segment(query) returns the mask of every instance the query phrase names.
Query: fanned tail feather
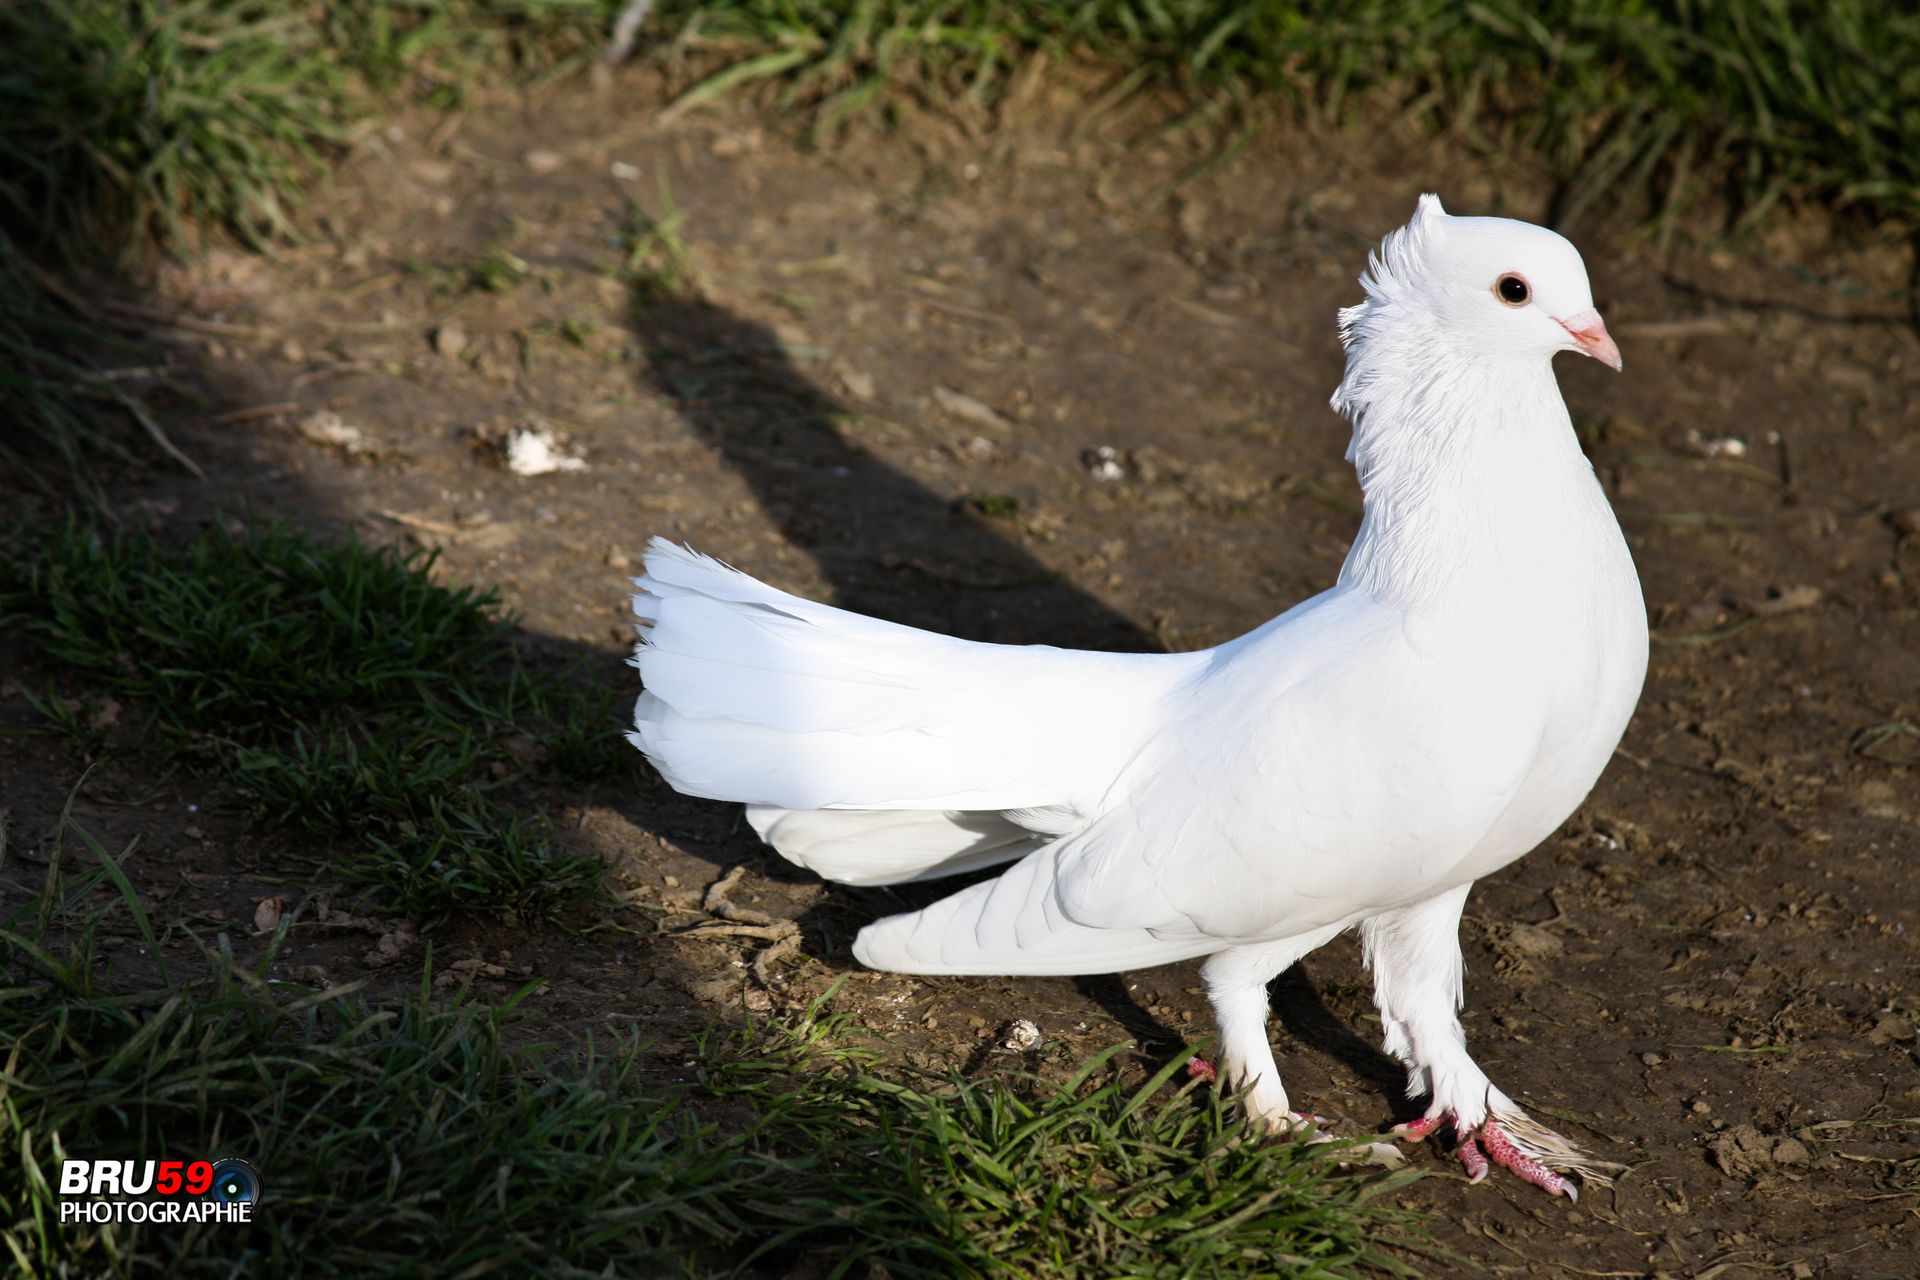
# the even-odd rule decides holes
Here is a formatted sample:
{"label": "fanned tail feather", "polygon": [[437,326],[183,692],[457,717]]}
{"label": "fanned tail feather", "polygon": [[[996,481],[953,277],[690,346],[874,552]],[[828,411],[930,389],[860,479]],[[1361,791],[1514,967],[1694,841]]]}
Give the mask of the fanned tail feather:
{"label": "fanned tail feather", "polygon": [[633,603],[642,639],[633,656],[646,690],[636,704],[633,740],[675,788],[690,794],[795,809],[994,811],[1059,808],[1099,797],[1146,734],[1159,696],[1191,672],[1198,660],[1188,655],[1102,654],[971,642],[870,618],[792,596],[705,556],[657,538],[651,543]]}

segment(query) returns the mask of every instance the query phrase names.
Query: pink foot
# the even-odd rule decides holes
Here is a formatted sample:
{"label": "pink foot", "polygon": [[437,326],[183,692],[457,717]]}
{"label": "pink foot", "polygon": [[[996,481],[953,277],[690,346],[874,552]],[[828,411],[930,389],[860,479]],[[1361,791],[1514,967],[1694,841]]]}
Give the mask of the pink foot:
{"label": "pink foot", "polygon": [[1422,1141],[1445,1124],[1455,1128],[1458,1157],[1471,1183],[1478,1183],[1487,1176],[1492,1165],[1503,1167],[1527,1182],[1555,1195],[1578,1201],[1578,1189],[1572,1181],[1558,1174],[1520,1148],[1495,1119],[1489,1117],[1476,1129],[1462,1131],[1453,1112],[1449,1111],[1396,1126],[1391,1132],[1398,1138],[1412,1142]]}
{"label": "pink foot", "polygon": [[1578,1192],[1574,1183],[1556,1173],[1518,1147],[1495,1119],[1489,1117],[1478,1130],[1478,1142],[1492,1161],[1514,1173],[1525,1181],[1541,1188],[1553,1195],[1562,1195],[1577,1202]]}
{"label": "pink foot", "polygon": [[1393,1127],[1390,1134],[1400,1140],[1411,1142],[1423,1141],[1439,1128],[1442,1124],[1451,1120],[1451,1113],[1447,1112],[1404,1123]]}

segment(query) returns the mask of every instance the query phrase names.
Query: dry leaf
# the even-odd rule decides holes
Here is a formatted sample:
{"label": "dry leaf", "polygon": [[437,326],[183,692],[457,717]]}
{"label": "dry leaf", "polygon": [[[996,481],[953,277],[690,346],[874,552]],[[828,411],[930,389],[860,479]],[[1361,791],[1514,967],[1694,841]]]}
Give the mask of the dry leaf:
{"label": "dry leaf", "polygon": [[268,897],[257,901],[253,919],[257,935],[271,933],[278,925],[289,904],[288,899],[281,897]]}

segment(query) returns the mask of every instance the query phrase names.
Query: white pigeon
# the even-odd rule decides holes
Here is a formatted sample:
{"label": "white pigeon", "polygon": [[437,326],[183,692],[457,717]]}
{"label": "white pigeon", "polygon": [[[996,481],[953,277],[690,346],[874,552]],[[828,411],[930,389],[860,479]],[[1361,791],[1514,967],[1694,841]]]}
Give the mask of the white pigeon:
{"label": "white pigeon", "polygon": [[1370,260],[1363,302],[1340,313],[1348,364],[1332,405],[1349,418],[1365,516],[1335,586],[1219,648],[1179,654],[1117,654],[966,642],[803,600],[662,539],[652,541],[638,585],[640,695],[632,739],[674,787],[690,795],[746,801],[752,826],[787,859],[844,884],[896,884],[1013,863],[999,876],[861,930],[853,951],[865,966],[909,974],[1096,974],[1204,957],[1203,976],[1218,1022],[1222,1074],[1254,1117],[1277,1129],[1298,1125],[1267,1039],[1268,982],[1310,951],[1357,925],[1372,969],[1387,1049],[1409,1066],[1410,1096],[1431,1096],[1425,1117],[1398,1130],[1414,1141],[1447,1124],[1474,1182],[1495,1162],[1558,1195],[1602,1167],[1522,1112],[1470,1058],[1457,1014],[1464,986],[1457,929],[1471,883],[1519,858],[1558,827],[1593,786],[1623,733],[1646,673],[1648,628],[1635,568],[1608,502],[1578,444],[1550,364],[1555,352],[1575,350],[1620,368],[1576,249],[1557,233],[1513,220],[1449,216],[1431,194]]}

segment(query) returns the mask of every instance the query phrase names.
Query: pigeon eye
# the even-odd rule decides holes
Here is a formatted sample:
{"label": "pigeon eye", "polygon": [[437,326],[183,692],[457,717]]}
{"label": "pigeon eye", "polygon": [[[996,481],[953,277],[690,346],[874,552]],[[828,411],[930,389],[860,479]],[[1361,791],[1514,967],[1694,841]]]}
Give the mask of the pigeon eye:
{"label": "pigeon eye", "polygon": [[1508,273],[1499,277],[1495,284],[1495,292],[1502,302],[1509,306],[1516,307],[1524,306],[1529,302],[1531,295],[1530,286],[1524,278],[1516,274]]}

